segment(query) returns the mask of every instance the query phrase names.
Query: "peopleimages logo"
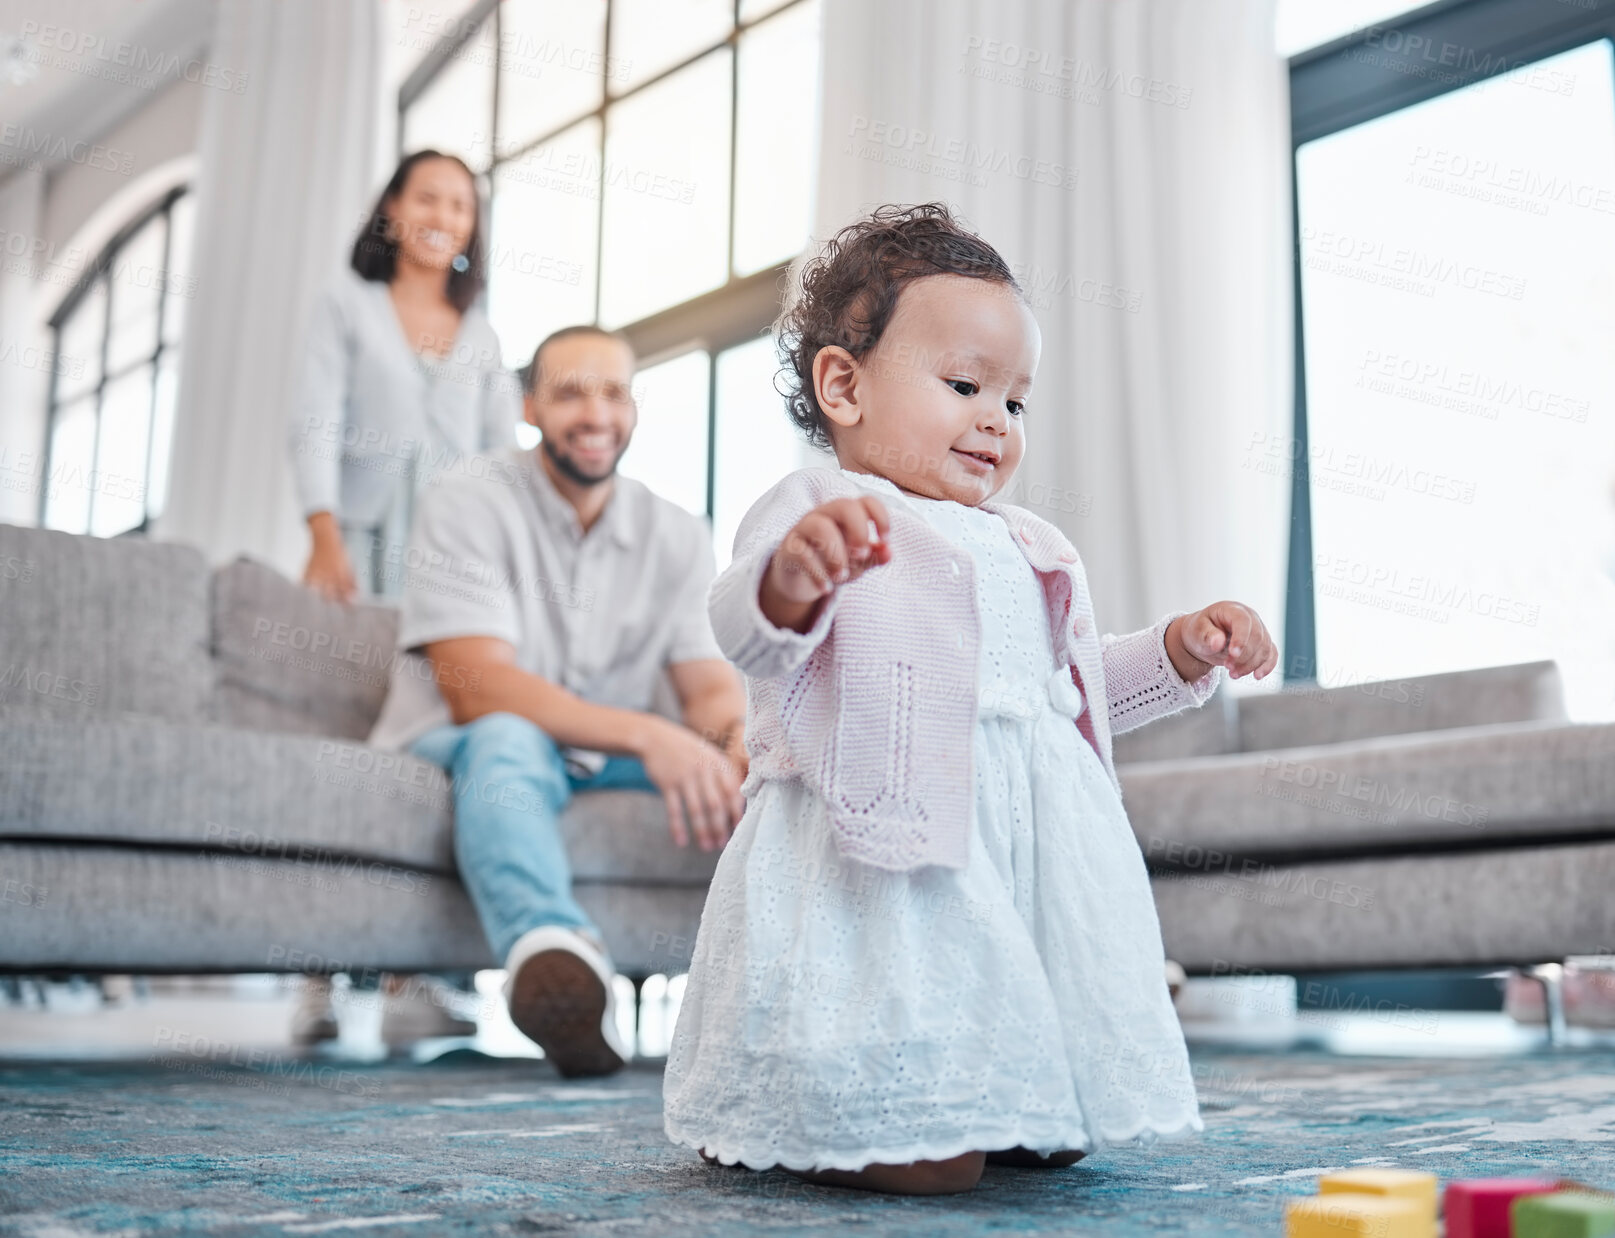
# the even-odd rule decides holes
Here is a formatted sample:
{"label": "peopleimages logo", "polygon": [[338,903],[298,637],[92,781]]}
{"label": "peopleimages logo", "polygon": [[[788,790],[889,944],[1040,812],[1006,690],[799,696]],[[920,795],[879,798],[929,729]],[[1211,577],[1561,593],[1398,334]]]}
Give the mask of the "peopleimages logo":
{"label": "peopleimages logo", "polygon": [[47,160],[67,162],[95,169],[128,175],[133,169],[133,153],[96,143],[75,141],[9,122],[0,128],[0,161],[13,164]]}
{"label": "peopleimages logo", "polygon": [[1075,169],[1061,163],[935,133],[925,129],[859,115],[852,118],[848,139],[907,158],[941,162],[974,174],[990,173],[1068,189],[1076,187],[1077,175]]}
{"label": "peopleimages logo", "polygon": [[1446,363],[1399,353],[1368,349],[1359,365],[1358,387],[1381,394],[1428,403],[1495,421],[1503,408],[1576,423],[1587,423],[1592,402],[1547,388],[1529,386],[1510,378],[1452,366]]}
{"label": "peopleimages logo", "polygon": [[1385,810],[1399,820],[1415,816],[1484,829],[1489,815],[1488,808],[1433,792],[1424,793],[1410,787],[1393,785],[1382,780],[1349,771],[1342,771],[1310,763],[1271,756],[1264,758],[1262,779],[1274,778],[1280,782],[1368,804]]}
{"label": "peopleimages logo", "polygon": [[[1520,76],[1501,79],[1517,86],[1545,91],[1552,94],[1574,95],[1577,83],[1575,76],[1526,59],[1510,59],[1506,56],[1390,27],[1368,26],[1361,35],[1364,46],[1351,49],[1346,53],[1349,58],[1364,63],[1374,63],[1406,75],[1425,77],[1437,81],[1462,81],[1474,78],[1494,79],[1506,73]],[[1493,80],[1481,80],[1474,85],[1484,88],[1492,86]]]}
{"label": "peopleimages logo", "polygon": [[424,895],[431,889],[431,875],[384,862],[366,860],[236,826],[208,821],[204,833],[204,847],[264,862],[285,862],[308,866],[315,873],[360,880],[366,884],[396,891]]}
{"label": "peopleimages logo", "polygon": [[0,701],[7,700],[15,691],[23,691],[72,704],[94,705],[98,703],[101,689],[99,685],[48,670],[13,663],[0,669]]}
{"label": "peopleimages logo", "polygon": [[1434,296],[1436,288],[1444,286],[1516,301],[1523,300],[1528,286],[1523,278],[1423,250],[1388,244],[1385,240],[1302,225],[1300,243],[1306,269],[1380,284],[1424,296]]}
{"label": "peopleimages logo", "polygon": [[[963,57],[982,62],[970,75],[1095,104],[1100,94],[1123,96],[1181,109],[1189,107],[1195,88],[1134,72],[1098,65],[1041,49],[972,34],[967,39]],[[1063,83],[1071,88],[1063,92],[1047,88],[1051,83]]]}
{"label": "peopleimages logo", "polygon": [[341,678],[359,680],[365,677],[344,667],[331,668],[328,663],[351,664],[352,668],[374,672],[373,681],[384,682],[397,673],[443,685],[475,690],[480,686],[480,671],[439,664],[425,658],[414,657],[389,645],[382,645],[348,636],[261,617],[254,622],[252,656],[267,662],[284,664]]}
{"label": "peopleimages logo", "polygon": [[104,34],[78,30],[55,24],[26,20],[20,28],[20,39],[33,46],[76,58],[79,64],[56,63],[52,66],[83,72],[85,60],[127,71],[131,75],[142,75],[150,81],[180,79],[196,84],[238,94],[245,93],[249,78],[247,73],[198,58],[163,52],[130,41],[113,41]]}
{"label": "peopleimages logo", "polygon": [[1541,614],[1541,604],[1442,579],[1426,572],[1408,573],[1390,565],[1353,560],[1347,556],[1319,553],[1314,556],[1314,576],[1321,592],[1351,600],[1380,598],[1393,603],[1426,604],[1430,612],[1427,616],[1446,623],[1454,612],[1530,627],[1537,627]]}

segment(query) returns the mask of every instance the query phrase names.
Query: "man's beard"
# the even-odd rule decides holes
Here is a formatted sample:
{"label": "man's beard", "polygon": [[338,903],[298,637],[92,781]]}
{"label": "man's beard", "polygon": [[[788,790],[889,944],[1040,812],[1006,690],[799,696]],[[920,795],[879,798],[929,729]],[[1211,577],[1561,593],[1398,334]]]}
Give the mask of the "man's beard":
{"label": "man's beard", "polygon": [[598,485],[608,480],[614,475],[623,452],[619,451],[611,460],[604,473],[598,476],[591,475],[581,470],[571,458],[557,451],[549,438],[543,438],[540,445],[551,462],[560,473],[575,484],[586,486]]}

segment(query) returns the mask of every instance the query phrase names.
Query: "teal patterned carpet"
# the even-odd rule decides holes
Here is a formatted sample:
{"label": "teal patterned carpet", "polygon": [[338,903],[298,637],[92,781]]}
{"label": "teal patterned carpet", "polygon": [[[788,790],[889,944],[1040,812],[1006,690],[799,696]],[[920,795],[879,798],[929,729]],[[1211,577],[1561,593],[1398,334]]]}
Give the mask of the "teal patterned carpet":
{"label": "teal patterned carpet", "polygon": [[646,1065],[601,1083],[566,1084],[541,1062],[468,1060],[362,1067],[269,1057],[232,1062],[0,1063],[0,1233],[55,1238],[79,1235],[493,1234],[609,1235],[910,1234],[1279,1235],[1285,1198],[1311,1192],[1318,1172],[1350,1165],[1398,1165],[1430,1170],[1443,1177],[1548,1174],[1615,1186],[1615,1052],[1587,1051],[1495,1059],[1344,1058],[1304,1051],[1257,1053],[1197,1049],[1193,1057],[1206,1125],[1204,1136],[1146,1151],[1111,1152],[1059,1172],[992,1169],[974,1194],[940,1199],[896,1199],[805,1185],[783,1174],[708,1168],[661,1136],[659,1071]]}

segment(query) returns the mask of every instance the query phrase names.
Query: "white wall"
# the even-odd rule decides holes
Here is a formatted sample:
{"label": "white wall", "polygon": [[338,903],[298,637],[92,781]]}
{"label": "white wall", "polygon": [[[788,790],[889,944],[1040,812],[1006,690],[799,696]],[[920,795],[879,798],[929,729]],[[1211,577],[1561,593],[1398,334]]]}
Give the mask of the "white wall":
{"label": "white wall", "polygon": [[0,407],[0,521],[32,525],[37,519],[50,353],[49,318],[105,243],[120,227],[188,173],[196,149],[203,102],[221,67],[208,63],[206,51],[217,0],[175,0],[132,7],[117,0],[0,0],[0,32],[22,41],[29,79],[0,85]]}

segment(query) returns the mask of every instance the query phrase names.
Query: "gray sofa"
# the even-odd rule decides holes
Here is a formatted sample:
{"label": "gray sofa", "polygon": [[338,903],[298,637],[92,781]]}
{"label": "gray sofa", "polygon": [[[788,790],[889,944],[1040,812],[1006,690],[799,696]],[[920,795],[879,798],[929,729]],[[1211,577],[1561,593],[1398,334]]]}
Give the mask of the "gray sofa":
{"label": "gray sofa", "polygon": [[1149,863],[1167,952],[1191,973],[1292,972],[1537,963],[1615,949],[1615,725],[1567,722],[1556,664],[1540,662],[1408,679],[1220,699],[1120,739],[1118,757],[1129,817]]}
{"label": "gray sofa", "polygon": [[[385,691],[396,626],[390,609],[329,605],[263,567],[243,561],[212,574],[193,549],[132,539],[105,541],[0,525],[0,970],[153,972],[473,969],[494,965],[453,865],[448,787],[436,767],[363,746]],[[1150,868],[1169,955],[1197,974],[1540,962],[1615,948],[1615,726],[1566,723],[1556,667],[1540,663],[1387,683],[1231,697],[1119,738],[1116,749],[1130,817]],[[580,901],[599,922],[622,972],[637,977],[685,968],[715,857],[671,845],[658,797],[631,791],[581,794],[562,817]]]}
{"label": "gray sofa", "polygon": [[[0,525],[0,970],[153,973],[473,969],[495,966],[453,864],[449,786],[441,770],[407,756],[375,752],[362,743],[383,700],[394,655],[395,614],[385,607],[330,604],[259,564],[244,560],[213,573],[190,547],[127,538],[111,541]],[[670,842],[661,798],[643,792],[603,791],[576,796],[562,816],[578,899],[601,927],[620,970],[635,977],[684,969],[716,856]]]}

